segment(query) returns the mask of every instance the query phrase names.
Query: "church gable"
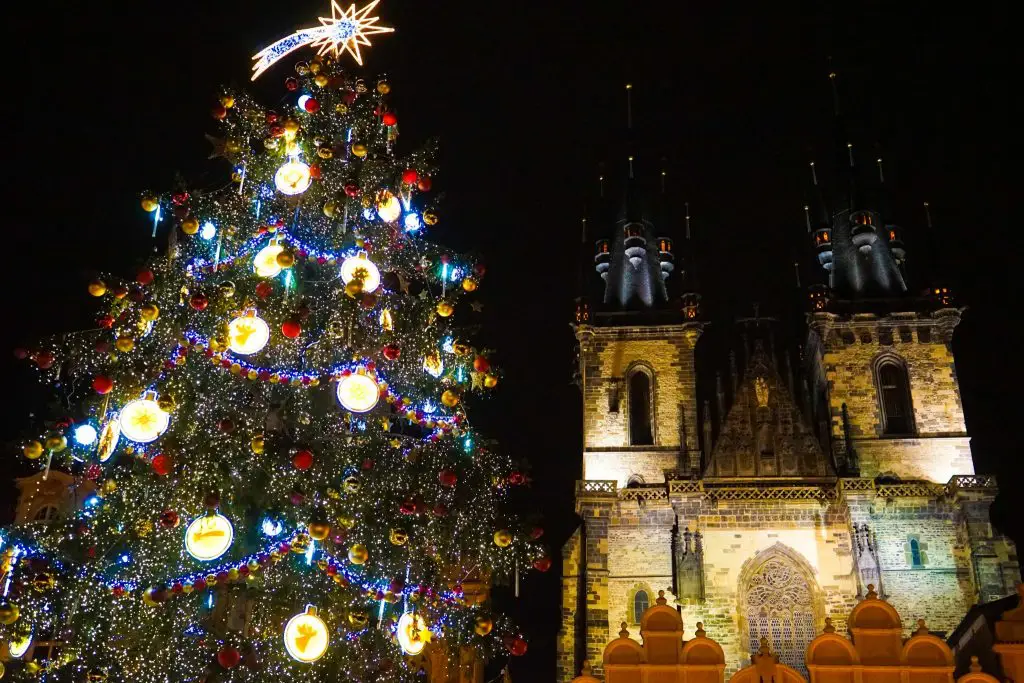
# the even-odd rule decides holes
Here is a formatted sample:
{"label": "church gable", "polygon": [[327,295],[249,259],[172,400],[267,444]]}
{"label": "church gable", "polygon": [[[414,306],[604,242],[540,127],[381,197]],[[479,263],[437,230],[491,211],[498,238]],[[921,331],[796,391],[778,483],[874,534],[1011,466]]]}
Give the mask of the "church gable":
{"label": "church gable", "polygon": [[731,405],[723,422],[705,474],[712,477],[747,476],[822,476],[833,474],[812,430],[795,404],[773,361],[758,342],[754,353],[744,370]]}

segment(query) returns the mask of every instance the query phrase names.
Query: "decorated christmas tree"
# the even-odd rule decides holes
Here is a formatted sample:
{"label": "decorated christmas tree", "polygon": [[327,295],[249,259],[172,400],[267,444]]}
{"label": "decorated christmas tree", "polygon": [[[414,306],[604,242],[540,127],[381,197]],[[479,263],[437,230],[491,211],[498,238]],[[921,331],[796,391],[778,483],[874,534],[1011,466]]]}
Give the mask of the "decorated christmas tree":
{"label": "decorated christmas tree", "polygon": [[[140,219],[167,248],[131,276],[104,275],[87,286],[99,309],[96,328],[40,342],[24,355],[61,397],[62,409],[33,424],[22,454],[38,466],[38,480],[66,479],[74,505],[61,519],[17,524],[0,532],[0,673],[13,680],[156,682],[442,680],[467,662],[526,652],[526,643],[508,620],[492,611],[488,587],[497,581],[517,581],[520,571],[551,566],[537,540],[543,531],[513,517],[505,503],[511,488],[527,483],[526,475],[472,429],[465,404],[499,384],[487,351],[474,348],[465,320],[486,269],[470,257],[449,252],[426,239],[439,214],[431,191],[434,149],[403,152],[387,79],[362,78],[349,68],[380,27],[372,4],[362,9],[333,6],[332,15],[258,53],[254,79],[287,55],[300,59],[275,112],[243,93],[225,89],[213,105],[216,151],[231,162],[221,187],[144,194]],[[55,647],[48,658],[20,659],[43,633]]]}

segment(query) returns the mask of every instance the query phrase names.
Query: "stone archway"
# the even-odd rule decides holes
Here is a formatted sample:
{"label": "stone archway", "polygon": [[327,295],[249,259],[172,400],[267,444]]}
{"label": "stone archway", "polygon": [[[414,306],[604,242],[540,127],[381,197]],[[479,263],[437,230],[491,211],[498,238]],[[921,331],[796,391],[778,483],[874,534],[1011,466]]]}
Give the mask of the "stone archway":
{"label": "stone archway", "polygon": [[740,574],[738,589],[738,609],[741,640],[751,652],[757,652],[762,637],[766,637],[779,661],[806,676],[805,655],[808,644],[818,635],[823,617],[822,596],[815,579],[813,569],[799,553],[779,542],[746,561]]}

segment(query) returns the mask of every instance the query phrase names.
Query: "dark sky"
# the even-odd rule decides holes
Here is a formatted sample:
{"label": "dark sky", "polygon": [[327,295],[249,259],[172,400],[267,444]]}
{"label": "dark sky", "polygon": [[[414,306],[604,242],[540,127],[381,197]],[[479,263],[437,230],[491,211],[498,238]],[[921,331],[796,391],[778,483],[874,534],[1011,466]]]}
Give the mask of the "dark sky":
{"label": "dark sky", "polygon": [[[881,150],[898,220],[907,230],[910,273],[916,288],[928,272],[943,272],[969,307],[954,343],[968,424],[979,471],[998,473],[1008,493],[997,504],[997,519],[1022,542],[1020,496],[1012,496],[1023,469],[1010,433],[1019,418],[1018,281],[1010,218],[1010,195],[1021,183],[1010,149],[1019,142],[1020,103],[1014,101],[1008,21],[992,2],[962,4],[946,15],[929,2],[670,3],[564,0],[528,3],[384,0],[379,13],[399,32],[380,38],[367,55],[368,75],[385,71],[393,82],[405,145],[440,136],[447,202],[433,237],[457,249],[479,249],[490,267],[482,292],[489,339],[494,339],[508,378],[495,398],[474,412],[475,423],[533,465],[537,506],[548,516],[549,539],[556,550],[573,528],[572,491],[580,469],[578,393],[569,385],[574,343],[569,324],[576,289],[580,216],[595,189],[598,162],[621,162],[625,82],[634,83],[638,166],[650,170],[666,158],[670,196],[691,205],[707,313],[718,321],[750,313],[754,300],[768,313],[783,313],[793,293],[792,261],[801,243],[808,160],[828,160],[831,123],[826,57],[832,56],[843,85],[852,138],[867,163]],[[201,185],[224,171],[209,161],[203,133],[215,130],[208,113],[220,83],[246,83],[253,52],[328,10],[321,1],[180,0],[176,2],[25,3],[22,18],[7,16],[5,114],[7,290],[3,347],[27,346],[39,335],[85,327],[93,312],[83,290],[93,269],[127,273],[153,246],[136,198],[143,189],[169,187],[177,172]],[[531,653],[513,668],[551,679],[559,608],[557,571],[525,582],[522,600],[512,608],[532,635]],[[6,353],[3,372],[14,407],[5,412],[3,472],[22,473],[15,449],[33,393],[30,375]],[[276,102],[294,59],[286,59],[258,83],[266,103]],[[936,228],[924,232],[922,201],[930,201]],[[660,226],[662,232],[681,236],[680,226]]]}

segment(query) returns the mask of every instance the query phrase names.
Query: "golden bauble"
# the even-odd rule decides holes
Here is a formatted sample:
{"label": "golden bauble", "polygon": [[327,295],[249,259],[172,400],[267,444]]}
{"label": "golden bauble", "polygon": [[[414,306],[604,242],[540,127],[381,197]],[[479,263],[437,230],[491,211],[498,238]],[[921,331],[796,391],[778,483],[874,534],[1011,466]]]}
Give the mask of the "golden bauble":
{"label": "golden bauble", "polygon": [[376,88],[378,92],[383,95],[389,94],[391,91],[391,85],[386,81],[382,80],[377,83]]}
{"label": "golden bauble", "polygon": [[107,479],[103,484],[101,491],[105,494],[111,494],[115,492],[118,488],[116,480],[112,479]]}
{"label": "golden bauble", "polygon": [[57,433],[51,433],[46,436],[44,443],[47,450],[55,452],[62,452],[67,446],[67,440],[64,435]]}
{"label": "golden bauble", "polygon": [[476,618],[474,629],[475,633],[480,636],[486,636],[493,630],[493,620],[487,616],[481,615]]}
{"label": "golden bauble", "polygon": [[107,289],[106,284],[101,280],[97,279],[89,283],[88,288],[89,294],[95,297],[102,297],[106,293]]}
{"label": "golden bauble", "polygon": [[221,105],[228,109],[232,108],[235,103],[234,97],[230,95],[225,94],[220,97],[220,101]]}
{"label": "golden bauble", "polygon": [[330,80],[329,77],[324,74],[317,74],[314,80],[315,84],[320,87],[324,87],[328,85]]}
{"label": "golden bauble", "polygon": [[510,531],[503,529],[495,532],[493,538],[494,544],[501,548],[505,548],[511,545],[513,538]]}
{"label": "golden bauble", "polygon": [[369,616],[365,610],[353,610],[348,613],[347,618],[350,625],[359,629],[363,628],[367,625]]}
{"label": "golden bauble", "polygon": [[442,317],[446,318],[452,315],[454,311],[454,306],[450,302],[442,300],[437,304],[436,309],[437,313]]}
{"label": "golden bauble", "polygon": [[425,224],[430,226],[437,224],[439,219],[435,213],[431,212],[424,212],[422,217]]}
{"label": "golden bauble", "polygon": [[234,283],[230,281],[226,281],[221,283],[218,288],[220,293],[223,297],[228,298],[232,297],[235,293],[236,288]]}
{"label": "golden bauble", "polygon": [[320,73],[322,69],[322,62],[319,61],[319,58],[316,58],[309,63],[309,72],[315,75]]}
{"label": "golden bauble", "polygon": [[129,336],[119,336],[115,343],[115,347],[118,351],[125,352],[129,352],[134,348],[135,342],[133,338]]}
{"label": "golden bauble", "polygon": [[345,292],[349,297],[354,298],[358,297],[363,292],[363,283],[357,279],[352,279],[345,287]]}
{"label": "golden bauble", "polygon": [[443,392],[441,398],[442,403],[447,407],[451,408],[456,406],[459,402],[459,395],[455,392],[449,389]]}
{"label": "golden bauble", "polygon": [[345,491],[351,493],[355,493],[359,491],[361,486],[361,482],[355,475],[351,475],[344,480],[344,487]]}
{"label": "golden bauble", "polygon": [[147,212],[151,212],[156,211],[159,206],[158,198],[151,196],[146,196],[141,199],[140,203],[142,208]]}
{"label": "golden bauble", "polygon": [[303,554],[308,550],[311,540],[310,536],[308,534],[300,533],[293,538],[290,545],[291,547],[291,551],[298,554]]}
{"label": "golden bauble", "polygon": [[397,546],[401,546],[406,544],[408,540],[408,535],[406,531],[400,529],[392,528],[389,532],[389,539],[390,543]]}
{"label": "golden bauble", "polygon": [[475,291],[478,287],[477,281],[472,278],[466,277],[462,282],[462,288],[467,292],[471,292]]}
{"label": "golden bauble", "polygon": [[23,446],[23,453],[26,458],[33,460],[40,458],[43,453],[43,445],[38,441],[34,440],[27,443]]}
{"label": "golden bauble", "polygon": [[328,147],[322,147],[317,150],[317,156],[322,159],[329,159],[333,158],[333,150]]}
{"label": "golden bauble", "polygon": [[295,254],[293,251],[286,249],[277,254],[276,261],[278,265],[285,269],[293,267],[295,263]]}
{"label": "golden bauble", "polygon": [[283,127],[285,131],[294,135],[300,129],[300,125],[298,121],[294,119],[288,119],[283,122]]}
{"label": "golden bauble", "polygon": [[361,544],[355,544],[348,550],[348,557],[350,562],[357,565],[365,564],[368,559],[369,553],[365,545]]}
{"label": "golden bauble", "polygon": [[174,398],[170,395],[165,394],[159,397],[157,400],[158,407],[163,411],[167,413],[174,412],[176,405]]}
{"label": "golden bauble", "polygon": [[352,517],[343,515],[336,518],[336,522],[337,521],[339,525],[347,529],[352,529],[355,525],[355,519]]}
{"label": "golden bauble", "polygon": [[263,434],[258,434],[253,437],[251,441],[251,449],[253,453],[258,455],[263,453],[265,449],[265,440]]}
{"label": "golden bauble", "polygon": [[498,383],[498,379],[496,375],[489,374],[484,377],[484,386],[487,388],[494,388]]}
{"label": "golden bauble", "polygon": [[340,103],[335,106],[335,110],[337,114],[345,115],[348,111],[348,107],[345,103]]}
{"label": "golden bauble", "polygon": [[17,605],[15,605],[6,601],[2,601],[0,604],[0,624],[7,625],[14,624],[18,619],[20,615],[20,610]]}
{"label": "golden bauble", "polygon": [[353,154],[357,157],[362,158],[366,157],[368,153],[368,149],[366,145],[361,143],[354,143],[351,147],[352,154]]}
{"label": "golden bauble", "polygon": [[152,533],[154,526],[150,520],[146,519],[141,519],[135,525],[135,530],[138,536],[143,538],[148,536]]}
{"label": "golden bauble", "polygon": [[191,216],[182,221],[181,226],[181,230],[187,235],[195,235],[199,230],[199,221],[195,217]]}
{"label": "golden bauble", "polygon": [[140,308],[140,317],[147,322],[155,321],[159,316],[159,309],[155,304],[147,303]]}
{"label": "golden bauble", "polygon": [[46,572],[40,572],[35,575],[32,580],[32,588],[38,592],[45,592],[54,588],[56,582],[52,573]]}
{"label": "golden bauble", "polygon": [[334,218],[338,215],[339,207],[338,203],[334,200],[330,200],[324,204],[323,208],[323,212],[326,216],[330,218]]}
{"label": "golden bauble", "polygon": [[308,525],[308,532],[312,539],[319,541],[323,541],[330,534],[331,527],[328,523],[322,522],[313,522]]}
{"label": "golden bauble", "polygon": [[108,674],[104,671],[100,669],[94,669],[87,672],[86,680],[90,683],[102,683],[108,679]]}

